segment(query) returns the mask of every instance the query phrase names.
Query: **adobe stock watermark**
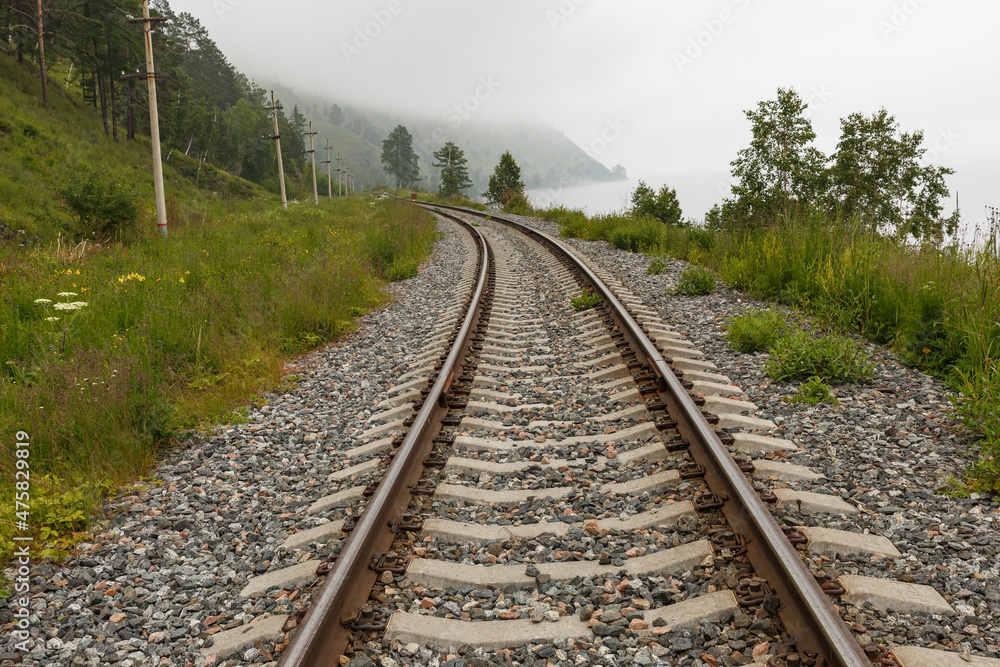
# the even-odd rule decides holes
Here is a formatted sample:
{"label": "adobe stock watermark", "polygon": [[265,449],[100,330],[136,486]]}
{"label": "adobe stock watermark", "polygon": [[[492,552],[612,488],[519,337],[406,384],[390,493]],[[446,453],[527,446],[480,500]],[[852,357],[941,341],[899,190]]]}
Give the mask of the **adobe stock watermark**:
{"label": "adobe stock watermark", "polygon": [[877,26],[884,40],[888,41],[892,35],[902,29],[923,6],[927,4],[929,0],[905,0],[901,3],[892,5],[892,9],[888,17],[877,20]]}
{"label": "adobe stock watermark", "polygon": [[731,0],[731,4],[737,9],[724,8],[716,17],[702,22],[703,28],[694,35],[689,37],[686,45],[682,51],[675,51],[673,55],[674,62],[679,72],[683,73],[684,69],[691,65],[716,43],[719,38],[723,35],[727,27],[735,23],[740,13],[750,7],[752,0]]}
{"label": "adobe stock watermark", "polygon": [[460,128],[463,122],[467,120],[481,108],[482,104],[488,100],[503,84],[490,75],[478,77],[478,84],[470,95],[466,96],[444,112],[443,118],[454,129]]}
{"label": "adobe stock watermark", "polygon": [[819,86],[811,86],[807,94],[803,96],[804,101],[807,105],[803,115],[808,119],[811,119],[814,112],[820,110],[835,94],[826,88],[825,84],[819,84]]}
{"label": "adobe stock watermark", "polygon": [[584,4],[588,0],[561,0],[555,10],[550,9],[545,11],[545,16],[552,31],[556,31],[561,25],[567,22],[572,15],[576,13],[577,9]]}
{"label": "adobe stock watermark", "polygon": [[373,11],[369,14],[373,17],[362,26],[356,26],[353,33],[353,37],[350,42],[342,41],[339,47],[347,63],[351,63],[352,59],[359,55],[372,44],[403,10],[403,6],[400,0],[389,0],[385,8]]}
{"label": "adobe stock watermark", "polygon": [[[492,75],[480,75],[477,84],[471,93],[443,111],[442,118],[453,130],[459,129],[464,122],[472,117],[482,106],[503,84],[495,79]],[[437,125],[431,131],[429,137],[421,137],[418,141],[419,145],[427,155],[431,155],[452,138],[448,130],[442,125]]]}
{"label": "adobe stock watermark", "polygon": [[[543,188],[537,195],[536,205],[542,208],[547,208],[556,202],[564,189],[580,184],[580,173],[587,169],[591,164],[581,155],[577,154],[570,158],[574,168],[572,171],[565,169],[559,172],[555,182]],[[606,119],[600,133],[584,145],[584,151],[591,157],[598,161],[600,155],[606,152],[610,145],[619,139],[630,126],[617,117]]]}
{"label": "adobe stock watermark", "polygon": [[233,11],[238,7],[243,4],[244,0],[213,0],[212,5],[217,15],[220,20],[225,20],[225,15]]}
{"label": "adobe stock watermark", "polygon": [[930,137],[925,137],[925,141],[930,142],[930,147],[924,155],[925,159],[932,163],[936,162],[939,157],[950,150],[958,141],[962,136],[952,130],[951,125],[946,129],[938,128],[932,141]]}

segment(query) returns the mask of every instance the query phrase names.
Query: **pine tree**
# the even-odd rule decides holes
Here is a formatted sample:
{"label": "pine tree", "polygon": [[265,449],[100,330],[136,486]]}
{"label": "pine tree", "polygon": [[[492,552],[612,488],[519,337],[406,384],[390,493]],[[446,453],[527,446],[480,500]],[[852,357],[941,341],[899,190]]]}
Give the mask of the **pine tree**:
{"label": "pine tree", "polygon": [[483,194],[489,203],[505,209],[515,196],[523,197],[525,184],[520,180],[520,168],[508,150],[503,153],[498,164],[490,177],[487,192]]}
{"label": "pine tree", "polygon": [[433,166],[441,169],[441,185],[438,193],[445,197],[457,197],[461,195],[463,190],[470,188],[473,184],[468,175],[467,162],[463,151],[452,142],[447,142],[440,150],[433,153],[435,160]]}
{"label": "pine tree", "polygon": [[383,142],[381,161],[385,172],[396,177],[398,188],[408,187],[419,180],[419,170],[418,157],[412,147],[412,136],[404,126],[398,125]]}

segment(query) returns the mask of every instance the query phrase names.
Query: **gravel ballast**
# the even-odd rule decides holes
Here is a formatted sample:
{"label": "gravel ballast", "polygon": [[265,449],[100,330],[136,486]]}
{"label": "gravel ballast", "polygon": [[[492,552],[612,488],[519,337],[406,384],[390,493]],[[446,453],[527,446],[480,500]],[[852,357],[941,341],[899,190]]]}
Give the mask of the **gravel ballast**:
{"label": "gravel ballast", "polygon": [[[793,441],[799,448],[785,460],[821,470],[826,478],[809,490],[837,494],[862,511],[835,521],[788,509],[776,511],[782,521],[887,536],[902,553],[902,558],[859,556],[822,559],[813,569],[831,574],[862,574],[930,585],[948,600],[957,613],[949,616],[889,611],[843,605],[844,616],[863,642],[915,645],[995,658],[1000,657],[1000,504],[983,498],[962,499],[936,493],[954,476],[960,476],[970,452],[966,436],[948,413],[949,397],[939,381],[902,365],[890,350],[871,344],[865,345],[876,361],[873,377],[858,385],[841,385],[834,390],[840,405],[788,403],[781,399],[796,394],[798,384],[772,383],[762,370],[767,354],[742,354],[731,351],[724,335],[727,320],[752,308],[779,308],[723,286],[707,296],[674,296],[670,293],[688,263],[667,259],[667,272],[649,276],[645,270],[651,258],[619,250],[606,243],[560,239],[582,258],[609,271],[694,344],[759,407],[753,415],[773,420],[779,428],[775,434]],[[515,219],[558,238],[558,225],[515,215]],[[797,314],[788,311],[790,322]]]}

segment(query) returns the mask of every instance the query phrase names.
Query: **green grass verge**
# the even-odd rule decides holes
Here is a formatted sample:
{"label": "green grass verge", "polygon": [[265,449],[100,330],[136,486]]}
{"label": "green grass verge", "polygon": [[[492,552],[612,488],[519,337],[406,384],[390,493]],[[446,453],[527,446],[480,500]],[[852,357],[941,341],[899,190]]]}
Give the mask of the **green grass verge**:
{"label": "green grass verge", "polygon": [[[263,391],[280,386],[285,360],[350,331],[355,317],[385,302],[384,282],[414,275],[436,238],[431,214],[391,200],[376,202],[354,196],[329,202],[293,205],[287,210],[259,203],[201,225],[176,226],[168,240],[147,236],[129,245],[54,244],[24,248],[12,244],[0,245],[0,278],[5,291],[0,310],[0,429],[11,443],[18,430],[29,435],[33,503],[29,522],[42,542],[52,544],[55,536],[83,530],[104,493],[148,474],[160,448],[182,429],[233,419],[233,410]],[[0,496],[13,500],[16,459],[13,446],[0,448]],[[0,512],[0,549],[9,553],[15,518],[12,500]]]}

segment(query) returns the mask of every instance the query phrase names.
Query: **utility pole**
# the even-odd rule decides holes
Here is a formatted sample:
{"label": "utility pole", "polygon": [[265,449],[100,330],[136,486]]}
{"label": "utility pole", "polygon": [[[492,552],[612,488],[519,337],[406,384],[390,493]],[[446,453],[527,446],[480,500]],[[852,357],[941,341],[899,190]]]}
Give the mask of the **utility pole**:
{"label": "utility pole", "polygon": [[342,191],[341,187],[342,181],[342,176],[341,163],[342,161],[339,152],[336,160],[337,164],[338,182],[338,197],[342,196]]}
{"label": "utility pole", "polygon": [[149,12],[148,0],[142,0],[143,17],[139,19],[127,19],[131,23],[143,23],[143,28],[146,59],[146,74],[135,75],[131,78],[146,78],[148,85],[148,92],[150,116],[150,130],[152,149],[155,201],[158,231],[166,238],[168,234],[163,178],[156,92],[156,74],[154,64],[151,34],[151,25],[156,22],[165,21],[166,17],[150,17]]}
{"label": "utility pole", "polygon": [[332,170],[330,156],[330,152],[331,148],[329,144],[329,138],[326,141],[326,147],[325,147],[327,159],[321,162],[328,165],[328,198],[332,198]]}
{"label": "utility pole", "polygon": [[280,137],[277,112],[284,107],[275,104],[275,100],[273,91],[271,91],[271,105],[269,109],[272,115],[274,128],[274,136],[268,137],[262,137],[263,140],[275,140],[278,165],[280,190],[282,204],[285,209],[288,209],[285,185],[281,150],[280,145]]}
{"label": "utility pole", "polygon": [[318,205],[319,199],[318,201],[317,180],[316,169],[315,152],[313,144],[313,136],[318,133],[312,131],[312,124],[310,120],[309,125],[309,132],[305,133],[309,136],[310,144],[310,150],[308,151],[311,155],[312,161],[312,169],[314,196],[314,205]]}

